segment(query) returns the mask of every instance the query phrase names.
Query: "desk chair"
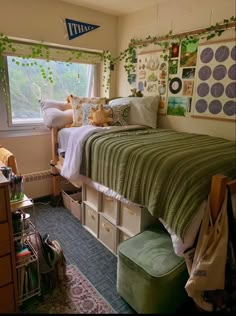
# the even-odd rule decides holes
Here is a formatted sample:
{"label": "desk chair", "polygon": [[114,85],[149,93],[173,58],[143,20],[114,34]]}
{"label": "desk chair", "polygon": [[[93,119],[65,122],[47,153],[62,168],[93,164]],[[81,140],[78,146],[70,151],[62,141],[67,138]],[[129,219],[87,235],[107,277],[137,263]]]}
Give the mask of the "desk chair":
{"label": "desk chair", "polygon": [[12,168],[12,172],[15,174],[18,174],[19,172],[17,165],[17,163],[15,157],[12,152],[11,152],[5,148],[1,145],[0,146],[0,160],[4,165],[9,167]]}

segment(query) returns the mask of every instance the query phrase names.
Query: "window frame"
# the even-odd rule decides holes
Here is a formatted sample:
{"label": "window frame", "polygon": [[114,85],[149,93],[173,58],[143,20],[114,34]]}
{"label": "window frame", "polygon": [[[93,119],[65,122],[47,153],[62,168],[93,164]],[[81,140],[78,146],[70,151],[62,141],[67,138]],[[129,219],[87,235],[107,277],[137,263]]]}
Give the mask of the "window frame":
{"label": "window frame", "polygon": [[[11,115],[11,109],[9,109],[4,94],[4,88],[7,89],[8,98],[10,103],[10,92],[8,68],[7,60],[7,56],[23,57],[28,55],[27,54],[6,52],[4,57],[5,77],[6,81],[5,85],[0,79],[0,137],[16,136],[40,134],[50,133],[50,129],[45,126],[43,121],[41,122],[36,122],[39,120],[35,118],[35,122],[27,123],[22,120],[22,124],[12,124]],[[94,85],[92,89],[92,94],[97,96],[100,89],[99,84],[100,84],[101,70],[102,59],[100,57],[100,62],[89,62],[89,60],[86,62],[78,60],[72,60],[71,63],[88,64],[94,64]],[[65,47],[53,45],[47,45],[49,49],[58,51],[62,54],[69,51],[76,51],[75,47]],[[95,61],[97,56],[98,61],[101,54],[101,52],[94,52],[83,50],[80,52],[95,54]],[[16,43],[21,43],[18,45],[25,45],[27,51],[27,46],[36,44],[34,43],[27,43],[16,41]],[[52,56],[49,60],[66,62],[66,60],[61,60],[60,58]],[[46,59],[38,56],[33,58]],[[81,50],[77,50],[78,54]]]}

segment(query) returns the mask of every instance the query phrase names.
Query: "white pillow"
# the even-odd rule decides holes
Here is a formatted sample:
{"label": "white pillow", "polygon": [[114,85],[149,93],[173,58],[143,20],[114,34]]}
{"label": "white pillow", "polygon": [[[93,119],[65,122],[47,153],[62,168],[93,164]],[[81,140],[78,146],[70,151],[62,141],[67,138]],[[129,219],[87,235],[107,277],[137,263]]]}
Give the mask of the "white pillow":
{"label": "white pillow", "polygon": [[65,102],[56,101],[52,100],[44,100],[46,101],[41,101],[41,105],[44,123],[49,128],[55,127],[60,129],[61,128],[65,127],[67,125],[71,125],[73,121],[73,111],[70,107],[68,110],[69,105]]}
{"label": "white pillow", "polygon": [[154,96],[134,97],[128,97],[115,99],[110,101],[109,104],[111,107],[116,105],[117,106],[119,105],[130,104],[130,108],[129,117],[128,121],[129,125],[141,125],[148,126],[154,128],[156,128],[157,124],[157,114],[158,110],[159,102],[160,99],[158,95]]}
{"label": "white pillow", "polygon": [[56,108],[62,111],[64,111],[68,109],[71,109],[72,108],[70,104],[67,102],[63,101],[59,101],[47,99],[48,100],[43,100],[40,102],[41,104],[42,111],[43,110],[47,108]]}

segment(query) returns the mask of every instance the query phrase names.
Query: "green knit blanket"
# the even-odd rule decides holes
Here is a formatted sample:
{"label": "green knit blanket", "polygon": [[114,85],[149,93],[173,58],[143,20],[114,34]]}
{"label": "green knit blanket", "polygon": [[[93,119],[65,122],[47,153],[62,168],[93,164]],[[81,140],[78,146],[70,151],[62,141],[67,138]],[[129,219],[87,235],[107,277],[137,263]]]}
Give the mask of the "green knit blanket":
{"label": "green knit blanket", "polygon": [[149,211],[153,216],[162,218],[178,236],[183,237],[185,231],[191,220],[203,201],[209,195],[212,176],[221,173],[231,178],[236,178],[236,149],[235,142],[211,136],[188,133],[159,128],[157,129],[141,129],[121,131],[112,131],[93,134],[87,141],[85,147],[84,174],[93,180],[106,186],[131,201],[147,207]]}

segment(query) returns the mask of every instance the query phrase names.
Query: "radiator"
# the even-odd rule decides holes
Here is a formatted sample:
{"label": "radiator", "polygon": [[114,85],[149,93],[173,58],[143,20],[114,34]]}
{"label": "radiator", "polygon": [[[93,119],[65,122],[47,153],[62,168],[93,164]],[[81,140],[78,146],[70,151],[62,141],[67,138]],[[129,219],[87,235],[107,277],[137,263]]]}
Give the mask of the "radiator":
{"label": "radiator", "polygon": [[46,179],[53,177],[51,175],[51,171],[49,170],[42,170],[44,171],[40,171],[26,174],[23,175],[24,179],[25,184],[26,183],[29,182],[33,182]]}
{"label": "radiator", "polygon": [[40,171],[23,174],[24,182],[24,193],[29,197],[33,198],[37,198],[49,195],[53,194],[52,193],[52,178],[51,171],[49,170],[42,170]]}

